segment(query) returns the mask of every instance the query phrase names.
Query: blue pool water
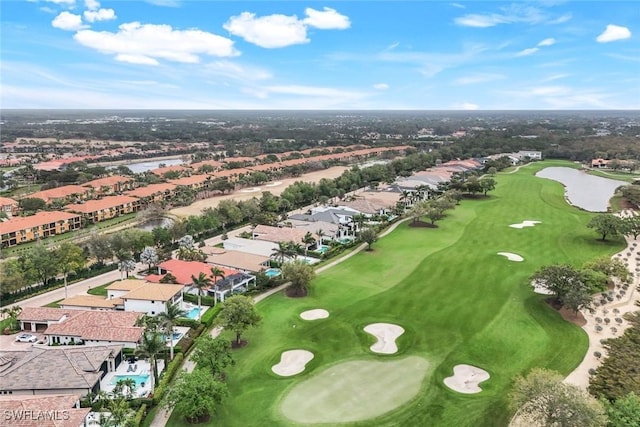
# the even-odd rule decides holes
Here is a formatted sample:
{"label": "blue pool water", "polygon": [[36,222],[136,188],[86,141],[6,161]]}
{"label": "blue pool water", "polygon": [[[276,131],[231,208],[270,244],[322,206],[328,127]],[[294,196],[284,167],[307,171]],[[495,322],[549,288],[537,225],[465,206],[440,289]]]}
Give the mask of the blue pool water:
{"label": "blue pool water", "polygon": [[186,316],[191,319],[198,319],[199,309],[198,307],[194,307],[188,312]]}
{"label": "blue pool water", "polygon": [[329,246],[325,245],[321,245],[319,249],[316,249],[316,252],[323,254],[329,249]]}
{"label": "blue pool water", "polygon": [[[173,341],[177,341],[181,339],[184,334],[179,332],[174,332],[172,338]],[[160,336],[162,341],[166,341],[166,337],[165,334],[161,334]]]}
{"label": "blue pool water", "polygon": [[270,278],[278,276],[281,274],[281,270],[276,268],[270,268],[265,271],[265,275]]}
{"label": "blue pool water", "polygon": [[147,374],[140,374],[136,375],[117,375],[112,379],[111,384],[116,384],[120,380],[132,379],[136,382],[136,387],[141,387],[142,382],[143,383],[148,384],[149,382],[149,375]]}

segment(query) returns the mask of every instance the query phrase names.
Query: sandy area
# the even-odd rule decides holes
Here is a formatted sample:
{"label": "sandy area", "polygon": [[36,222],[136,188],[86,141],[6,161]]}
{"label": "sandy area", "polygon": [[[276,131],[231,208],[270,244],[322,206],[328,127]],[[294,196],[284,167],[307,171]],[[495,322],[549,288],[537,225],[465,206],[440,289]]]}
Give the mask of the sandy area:
{"label": "sandy area", "polygon": [[554,293],[544,287],[539,283],[536,281],[532,281],[532,283],[531,284],[535,293],[545,295],[551,295]]}
{"label": "sandy area", "polygon": [[[306,174],[299,177],[288,178],[269,183],[258,189],[252,188],[250,189],[238,190],[232,193],[211,198],[197,201],[188,206],[175,208],[170,211],[170,213],[179,217],[187,217],[193,215],[199,215],[206,208],[215,208],[221,200],[248,200],[254,197],[261,197],[261,191],[268,191],[275,195],[279,195],[290,185],[297,181],[311,182],[316,183],[323,178],[333,179],[339,177],[343,172],[349,168],[341,166],[336,166],[327,169]],[[253,190],[248,192],[245,190]]]}
{"label": "sandy area", "polygon": [[[618,283],[615,287],[613,301],[597,307],[593,314],[583,309],[582,313],[587,322],[583,327],[589,337],[589,347],[583,360],[577,368],[566,377],[565,382],[579,386],[586,389],[589,383],[589,370],[597,367],[606,355],[606,351],[599,340],[620,336],[629,325],[623,317],[625,313],[639,311],[636,302],[640,302],[640,295],[636,288],[640,285],[640,272],[636,271],[640,264],[640,243],[631,237],[627,239],[627,247],[613,257],[626,262],[628,270],[633,273],[633,279],[623,297],[618,299],[615,295],[619,295],[621,289]],[[598,350],[603,356],[599,359],[593,354]],[[633,215],[632,211],[623,211],[624,216]],[[600,293],[595,301],[601,301]],[[598,331],[596,326],[601,326],[602,330]],[[609,319],[609,324],[605,323],[605,319]],[[616,319],[623,319],[619,324]],[[601,323],[597,322],[597,318],[601,319]],[[631,252],[631,256],[626,255]]]}
{"label": "sandy area", "polygon": [[404,329],[397,325],[385,323],[376,323],[368,325],[364,328],[364,331],[374,336],[378,340],[370,348],[374,353],[391,354],[397,353],[398,349],[395,340],[404,333]]}
{"label": "sandy area", "polygon": [[491,377],[488,372],[484,370],[471,365],[461,364],[453,367],[454,375],[444,379],[444,384],[451,389],[460,393],[471,394],[479,393],[483,390],[479,387],[479,383],[487,380]]}
{"label": "sandy area", "polygon": [[505,257],[510,261],[519,262],[521,262],[525,259],[519,255],[513,253],[507,252],[498,252],[497,254]]}
{"label": "sandy area", "polygon": [[280,362],[272,367],[272,371],[281,376],[292,376],[304,371],[306,364],[314,358],[314,354],[306,350],[292,350],[282,352]]}
{"label": "sandy area", "polygon": [[509,227],[521,229],[525,227],[532,227],[536,225],[537,224],[541,223],[541,221],[530,220],[526,220],[522,222],[517,224],[513,224],[509,225]]}
{"label": "sandy area", "polygon": [[308,310],[301,313],[300,316],[303,320],[313,320],[324,319],[329,317],[329,313],[327,310],[321,309],[314,309],[312,310]]}

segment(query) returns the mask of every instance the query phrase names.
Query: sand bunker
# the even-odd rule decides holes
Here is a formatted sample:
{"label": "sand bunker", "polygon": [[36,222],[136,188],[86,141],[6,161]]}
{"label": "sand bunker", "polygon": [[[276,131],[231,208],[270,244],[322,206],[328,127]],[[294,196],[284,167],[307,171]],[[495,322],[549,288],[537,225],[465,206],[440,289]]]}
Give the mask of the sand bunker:
{"label": "sand bunker", "polygon": [[517,224],[513,224],[509,225],[509,227],[521,229],[525,227],[532,227],[536,225],[537,224],[541,223],[541,221],[527,220]]}
{"label": "sand bunker", "polygon": [[378,340],[370,348],[374,353],[391,354],[397,353],[398,349],[395,340],[404,333],[404,329],[398,325],[386,323],[376,323],[367,325],[364,329],[364,331],[374,336]]}
{"label": "sand bunker", "polygon": [[240,192],[245,193],[257,192],[261,190],[260,187],[251,187],[253,188],[249,188],[240,190]]}
{"label": "sand bunker", "polygon": [[301,313],[300,316],[303,320],[313,320],[324,319],[329,317],[329,313],[327,310],[321,309],[314,309],[312,310],[308,310]]}
{"label": "sand bunker", "polygon": [[451,389],[460,393],[469,394],[473,394],[481,392],[482,390],[479,386],[480,383],[489,379],[490,377],[489,373],[482,369],[469,365],[461,364],[455,366],[453,369],[454,375],[444,379],[444,384]]}
{"label": "sand bunker", "polygon": [[552,295],[555,293],[544,287],[538,282],[534,280],[531,284],[533,286],[534,292],[538,294],[548,295]]}
{"label": "sand bunker", "polygon": [[503,256],[504,256],[510,261],[519,262],[521,262],[525,259],[519,255],[513,253],[507,252],[499,252],[496,254]]}
{"label": "sand bunker", "polygon": [[273,372],[281,376],[292,376],[304,371],[306,364],[314,358],[313,353],[305,350],[292,350],[282,352],[280,362],[272,367]]}
{"label": "sand bunker", "polygon": [[281,185],[282,183],[281,181],[278,181],[264,185],[267,187],[273,187]]}

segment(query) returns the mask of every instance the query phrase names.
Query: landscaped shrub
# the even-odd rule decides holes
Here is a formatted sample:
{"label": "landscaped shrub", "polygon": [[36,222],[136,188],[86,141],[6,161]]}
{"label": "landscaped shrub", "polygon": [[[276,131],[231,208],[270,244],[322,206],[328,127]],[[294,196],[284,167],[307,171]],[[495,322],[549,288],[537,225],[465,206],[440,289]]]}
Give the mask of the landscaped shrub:
{"label": "landscaped shrub", "polygon": [[188,327],[192,328],[196,328],[200,325],[200,321],[196,320],[197,319],[184,318],[180,318],[176,320],[176,326]]}
{"label": "landscaped shrub", "polygon": [[[213,297],[206,295],[202,295],[201,298],[201,305],[208,306],[214,306],[215,304],[215,300]],[[183,296],[184,301],[189,302],[193,304],[198,304],[198,296],[193,294],[187,293],[186,292]]]}
{"label": "landscaped shrub", "polygon": [[184,337],[180,340],[179,344],[174,349],[174,351],[178,351],[182,353],[187,353],[190,349],[194,343],[195,339],[199,337],[205,329],[207,327],[203,324],[200,324],[197,329],[193,329],[187,332]]}
{"label": "landscaped shrub", "polygon": [[168,365],[164,372],[163,372],[158,384],[154,390],[153,399],[153,404],[156,405],[160,403],[162,399],[166,389],[166,387],[171,381],[182,364],[184,357],[182,353],[177,353],[174,358]]}
{"label": "landscaped shrub", "polygon": [[141,426],[143,420],[146,414],[146,410],[147,406],[146,404],[142,404],[137,411],[133,421],[133,426],[137,427]]}
{"label": "landscaped shrub", "polygon": [[596,351],[593,353],[596,358],[600,359],[602,355],[601,352],[597,351]]}
{"label": "landscaped shrub", "polygon": [[207,310],[202,316],[200,320],[202,324],[203,324],[207,327],[210,327],[213,322],[213,321],[217,316],[222,308],[222,304],[219,304]]}

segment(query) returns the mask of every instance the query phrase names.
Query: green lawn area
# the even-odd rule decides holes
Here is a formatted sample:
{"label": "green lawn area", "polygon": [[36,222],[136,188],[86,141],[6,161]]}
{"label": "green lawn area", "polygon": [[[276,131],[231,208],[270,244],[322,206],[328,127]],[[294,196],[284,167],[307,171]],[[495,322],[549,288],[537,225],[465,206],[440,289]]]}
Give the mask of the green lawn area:
{"label": "green lawn area", "polygon": [[106,287],[115,282],[109,282],[109,283],[92,288],[87,291],[87,293],[91,295],[102,296],[106,297],[108,294]]}
{"label": "green lawn area", "polygon": [[[361,426],[506,426],[512,414],[506,408],[508,391],[514,377],[534,367],[545,367],[567,374],[579,364],[587,349],[587,336],[579,327],[565,321],[538,296],[532,292],[528,278],[540,266],[561,263],[579,265],[597,256],[613,254],[623,248],[623,241],[600,242],[595,233],[585,227],[592,215],[565,203],[562,185],[553,181],[534,177],[535,172],[546,166],[574,166],[570,163],[544,161],[533,164],[514,173],[496,175],[497,187],[487,199],[465,200],[433,229],[410,227],[408,221],[374,244],[374,251],[360,253],[321,274],[314,280],[309,297],[291,300],[279,292],[256,305],[264,319],[261,327],[246,334],[249,345],[234,352],[235,366],[227,370],[230,395],[208,425],[225,426],[287,426],[301,424],[285,415],[291,413],[290,390],[304,390],[308,400],[317,399],[316,404],[322,405],[328,372],[339,372],[335,380],[362,384],[360,391],[349,396],[359,404],[368,404],[369,393],[383,393],[388,387],[388,376],[371,372],[366,382],[355,375],[367,369],[345,369],[345,362],[389,362],[388,368],[410,358],[422,358],[427,367],[417,395],[402,405],[372,419],[346,424]],[[481,384],[483,393],[468,395],[452,392],[443,383],[457,364],[475,365],[489,372],[492,378]],[[406,329],[397,341],[399,352],[394,355],[377,355],[368,349],[376,340],[362,330],[366,325],[379,322],[395,323]],[[279,362],[281,353],[293,349],[305,349],[315,354],[303,373],[292,377],[278,377],[270,368]],[[305,321],[298,316],[303,310],[324,308],[331,314],[327,320]],[[510,262],[496,252],[511,252],[523,256],[524,262]],[[526,220],[542,221],[534,227],[515,229],[508,226]],[[188,425],[173,413],[168,426]],[[308,389],[315,384],[325,384],[315,388],[317,395]],[[398,374],[396,381],[406,381]]]}
{"label": "green lawn area", "polygon": [[59,303],[64,299],[60,299],[60,300],[55,301],[45,305],[44,307],[55,308],[59,308],[60,306],[60,304]]}

